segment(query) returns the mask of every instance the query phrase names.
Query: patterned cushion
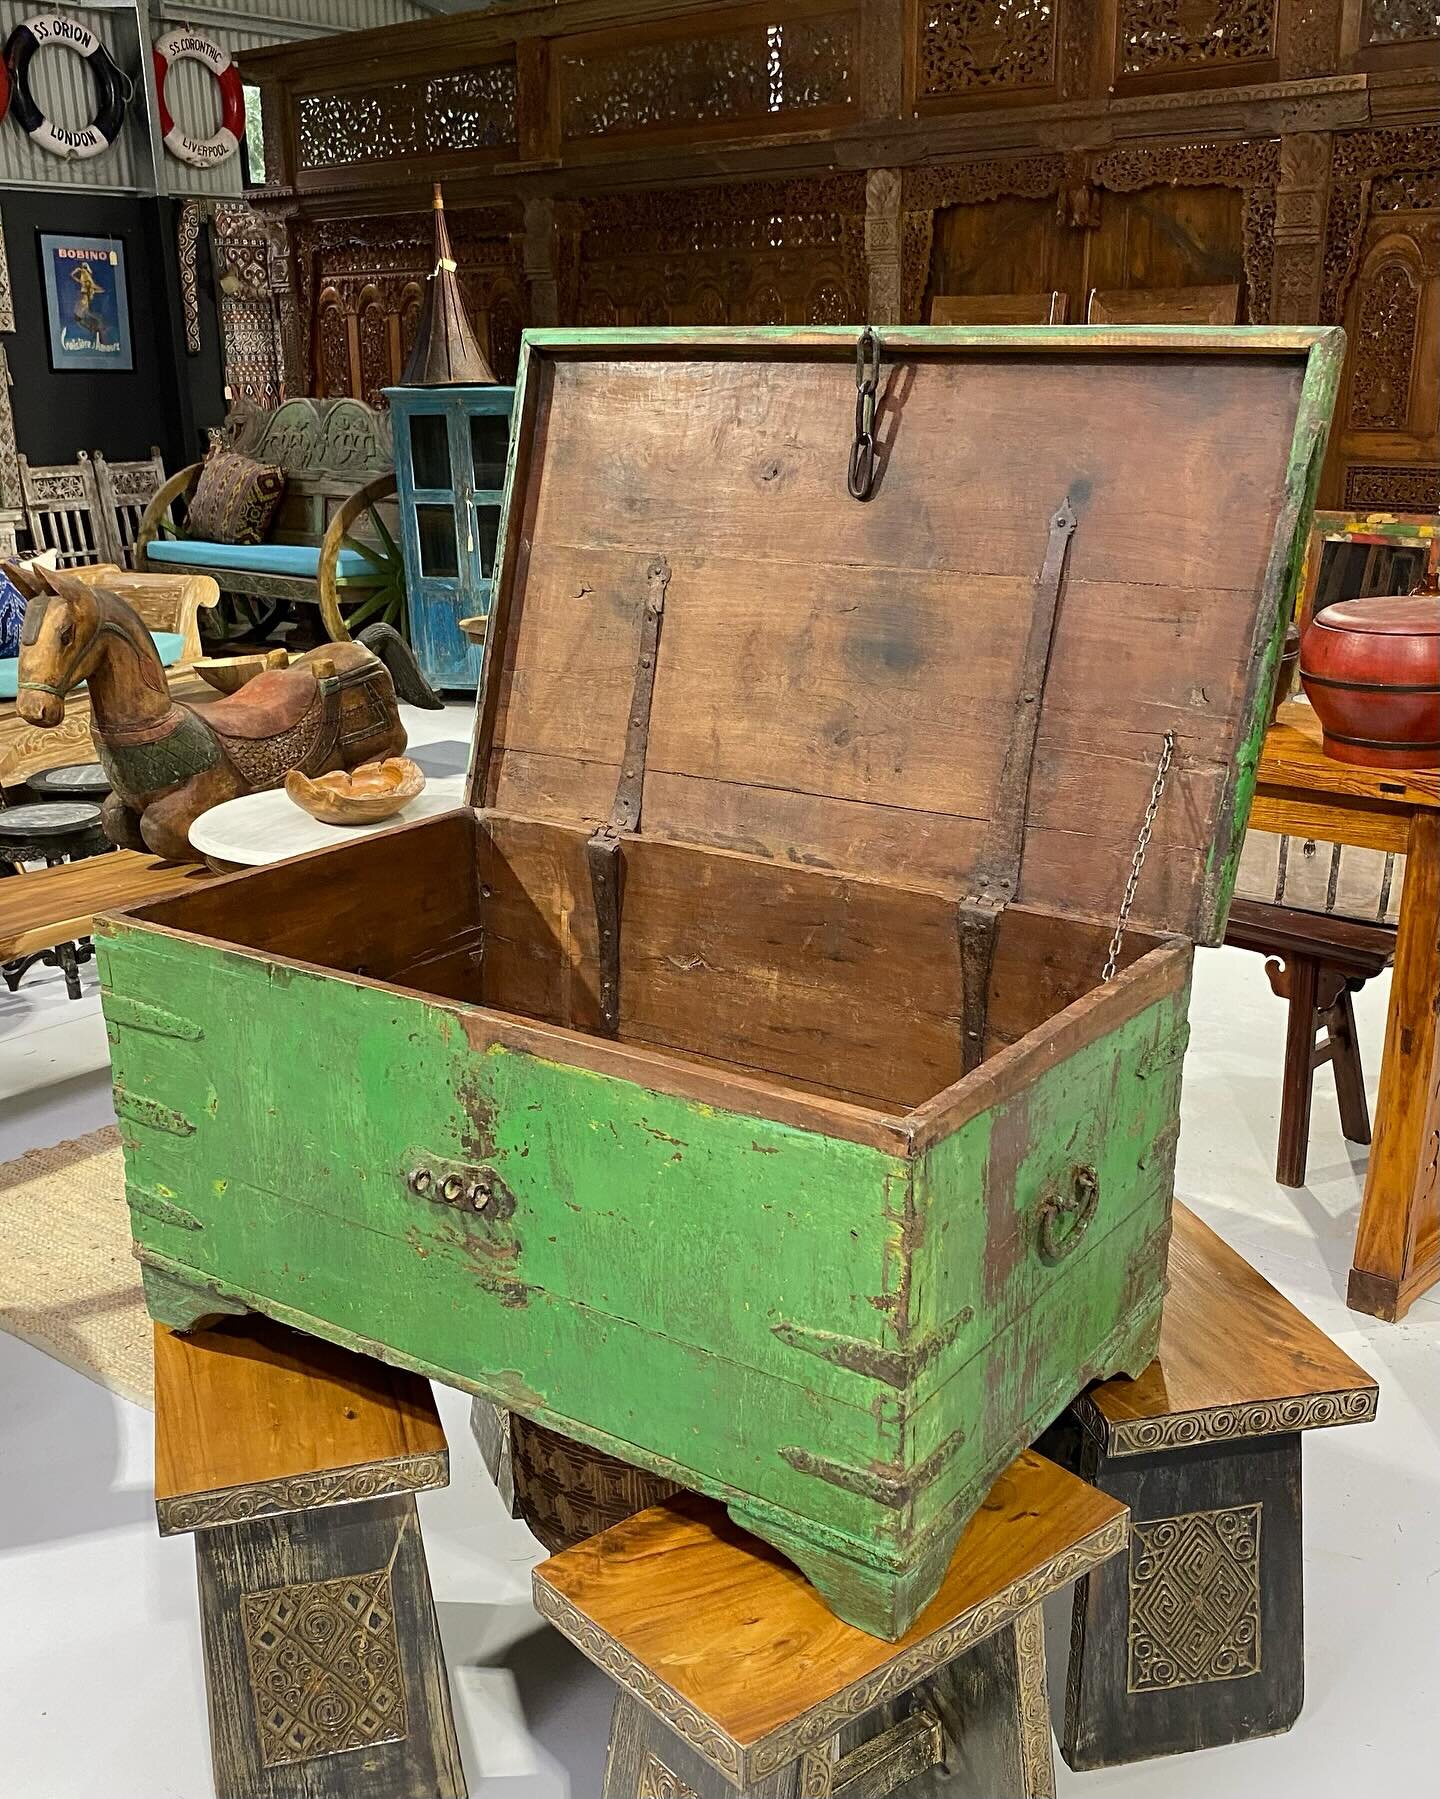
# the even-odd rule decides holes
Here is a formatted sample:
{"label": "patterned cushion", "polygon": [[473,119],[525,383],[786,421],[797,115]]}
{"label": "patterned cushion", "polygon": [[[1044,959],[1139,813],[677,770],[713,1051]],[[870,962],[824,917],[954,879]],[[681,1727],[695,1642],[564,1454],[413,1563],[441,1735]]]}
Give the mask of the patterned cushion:
{"label": "patterned cushion", "polygon": [[285,474],[279,467],[261,464],[232,450],[215,449],[208,455],[187,510],[186,536],[232,544],[260,544],[284,493]]}
{"label": "patterned cushion", "polygon": [[27,602],[7,576],[0,572],[0,658],[13,658],[18,656],[21,627]]}

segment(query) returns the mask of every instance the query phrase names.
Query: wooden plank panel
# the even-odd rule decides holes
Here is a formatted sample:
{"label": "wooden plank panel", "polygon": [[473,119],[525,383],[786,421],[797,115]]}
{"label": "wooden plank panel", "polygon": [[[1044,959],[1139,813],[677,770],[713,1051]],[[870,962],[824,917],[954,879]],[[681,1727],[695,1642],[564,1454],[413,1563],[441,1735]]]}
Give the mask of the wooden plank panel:
{"label": "wooden plank panel", "polygon": [[[619,1038],[814,1087],[854,1101],[900,1106],[919,1103],[959,1075],[960,975],[954,905],[941,896],[677,844],[625,838]],[[497,854],[485,858],[484,1003],[574,1028],[596,1030],[599,1024],[596,927],[582,832],[492,816],[487,822]]]}
{"label": "wooden plank panel", "polygon": [[569,541],[580,519],[595,542],[645,553],[702,542],[717,555],[747,557],[781,541],[797,563],[833,560],[839,543],[856,565],[1005,575],[1040,565],[1049,516],[1068,493],[1083,522],[1072,557],[1075,578],[1235,589],[1250,610],[1261,586],[1285,473],[1303,369],[1296,357],[1225,362],[1198,356],[990,357],[979,354],[911,358],[885,376],[877,434],[886,459],[874,498],[860,507],[845,492],[845,466],[854,425],[854,360],[555,359],[548,435],[535,512],[535,542]]}

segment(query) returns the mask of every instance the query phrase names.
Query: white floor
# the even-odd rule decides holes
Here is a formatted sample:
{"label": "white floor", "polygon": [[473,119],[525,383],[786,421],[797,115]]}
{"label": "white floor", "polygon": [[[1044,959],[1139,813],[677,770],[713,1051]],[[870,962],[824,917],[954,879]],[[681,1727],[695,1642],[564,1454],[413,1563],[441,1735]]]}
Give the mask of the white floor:
{"label": "white floor", "polygon": [[[1310,1435],[1305,1452],[1308,1705],[1293,1733],[1264,1743],[1080,1777],[1059,1766],[1060,1799],[1321,1799],[1380,1791],[1406,1798],[1436,1791],[1433,1716],[1440,1693],[1440,1295],[1424,1298],[1401,1326],[1386,1326],[1346,1311],[1344,1293],[1365,1160],[1339,1137],[1329,1073],[1319,1078],[1308,1189],[1294,1194],[1271,1181],[1284,1016],[1255,957],[1224,950],[1199,955],[1180,1149],[1179,1192],[1383,1383],[1378,1423]],[[191,1548],[187,1539],[158,1540],[152,1523],[150,1416],[10,1338],[0,1334],[0,1799],[207,1799],[211,1792]],[[421,1513],[471,1793],[499,1799],[595,1799],[609,1720],[607,1682],[531,1612],[528,1571],[540,1553],[523,1526],[504,1516],[468,1434],[466,1400],[440,1392],[454,1462],[451,1488],[420,1498]],[[0,991],[0,1159],[94,1128],[110,1118],[105,1041],[90,969],[83,1000],[66,1003],[57,975],[36,971],[13,999]],[[1358,1007],[1372,1097],[1379,1064],[1386,983],[1367,988]]]}

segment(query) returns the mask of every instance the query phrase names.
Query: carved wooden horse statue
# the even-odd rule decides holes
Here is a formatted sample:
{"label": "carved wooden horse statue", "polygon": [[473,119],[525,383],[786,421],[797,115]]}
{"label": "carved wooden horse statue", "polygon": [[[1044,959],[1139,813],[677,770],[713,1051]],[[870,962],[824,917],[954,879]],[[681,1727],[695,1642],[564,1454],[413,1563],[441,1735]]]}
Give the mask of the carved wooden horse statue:
{"label": "carved wooden horse statue", "polygon": [[[438,708],[403,639],[384,625],[363,635],[361,641],[321,645],[285,668],[259,674],[233,694],[212,703],[188,704],[174,699],[150,634],[123,599],[74,575],[43,571],[44,591],[30,597],[23,626],[18,675],[18,711],[29,724],[45,728],[60,724],[67,694],[84,680],[92,706],[92,736],[113,789],[102,810],[105,832],[116,844],[179,860],[199,860],[188,844],[188,829],[199,814],[232,797],[281,785],[292,767],[312,775],[398,754],[407,744],[388,661],[395,663],[403,694],[414,703]],[[379,656],[365,645],[373,636]]]}

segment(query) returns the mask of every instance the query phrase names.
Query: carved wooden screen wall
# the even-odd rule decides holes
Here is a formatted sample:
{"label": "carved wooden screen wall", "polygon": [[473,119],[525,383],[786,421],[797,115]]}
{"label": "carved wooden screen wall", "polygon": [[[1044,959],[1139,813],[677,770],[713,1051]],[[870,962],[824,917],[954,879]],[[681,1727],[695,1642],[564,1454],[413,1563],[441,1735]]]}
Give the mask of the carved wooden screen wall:
{"label": "carved wooden screen wall", "polygon": [[[303,223],[297,232],[297,311],[305,336],[300,356],[311,372],[311,391],[320,397],[350,396],[376,405],[385,386],[396,383],[412,346],[434,255],[432,214],[428,211]],[[527,319],[517,212],[507,207],[446,209],[462,291],[473,322],[500,381],[513,380],[521,332]]]}
{"label": "carved wooden screen wall", "polygon": [[562,320],[587,324],[765,324],[844,323],[864,316],[866,301],[864,244],[865,184],[862,174],[843,174],[806,180],[639,192],[601,197],[584,205],[576,235],[577,274],[573,299],[561,288]]}
{"label": "carved wooden screen wall", "polygon": [[282,360],[278,298],[272,282],[272,265],[285,257],[284,234],[267,227],[267,221],[242,202],[220,202],[213,207],[212,226],[225,379],[230,401],[244,400],[270,410],[282,401]]}

